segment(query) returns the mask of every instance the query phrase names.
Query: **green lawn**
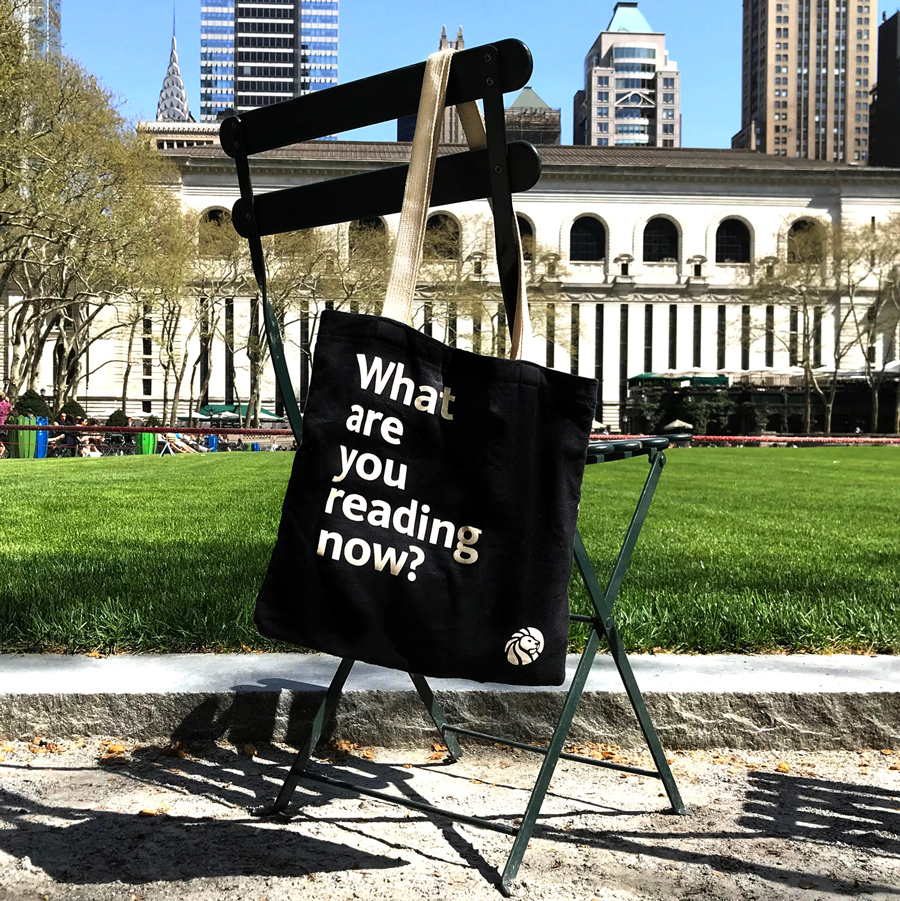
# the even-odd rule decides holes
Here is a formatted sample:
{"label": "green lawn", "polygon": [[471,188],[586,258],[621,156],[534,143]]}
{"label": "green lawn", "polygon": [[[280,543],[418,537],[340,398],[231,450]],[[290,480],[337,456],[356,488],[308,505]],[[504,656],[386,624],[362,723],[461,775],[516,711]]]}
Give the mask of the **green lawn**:
{"label": "green lawn", "polygon": [[[863,650],[897,654],[900,642],[900,448],[859,448],[673,449],[617,605],[617,619],[628,650],[663,649],[698,652]],[[168,458],[148,457],[0,462],[0,650],[85,650],[174,651],[276,647],[256,633],[252,623],[253,600],[269,559],[292,458],[291,454],[247,454]],[[647,469],[645,460],[589,467],[581,511],[581,530],[603,583]],[[576,608],[586,603],[582,589],[572,581]]]}

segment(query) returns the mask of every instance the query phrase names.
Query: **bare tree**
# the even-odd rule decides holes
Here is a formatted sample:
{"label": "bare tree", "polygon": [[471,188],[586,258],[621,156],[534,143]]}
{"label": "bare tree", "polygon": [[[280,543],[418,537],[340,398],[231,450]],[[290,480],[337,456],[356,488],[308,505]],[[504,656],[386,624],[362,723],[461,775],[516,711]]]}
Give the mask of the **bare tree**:
{"label": "bare tree", "polygon": [[[833,259],[836,287],[847,304],[847,317],[852,326],[853,341],[862,353],[863,374],[870,393],[870,432],[879,431],[881,389],[887,378],[887,364],[892,361],[890,352],[883,353],[879,362],[878,344],[884,342],[887,350],[893,345],[896,354],[896,345],[890,338],[896,339],[900,309],[897,286],[900,281],[900,217],[893,216],[886,223],[844,227],[835,231]],[[895,414],[895,431],[900,430],[900,414]]]}
{"label": "bare tree", "polygon": [[[807,219],[794,224],[788,235],[786,254],[782,259],[766,261],[761,268],[760,278],[750,291],[750,298],[757,303],[786,308],[789,312],[788,329],[775,329],[771,336],[788,351],[790,366],[802,368],[804,391],[804,432],[812,431],[812,397],[817,394],[824,407],[826,435],[830,433],[837,386],[837,376],[845,359],[855,344],[855,339],[845,337],[845,329],[851,310],[840,302],[840,295],[829,272],[829,232],[820,224]],[[822,328],[829,317],[834,323],[834,337],[829,365],[824,364],[822,358]]]}

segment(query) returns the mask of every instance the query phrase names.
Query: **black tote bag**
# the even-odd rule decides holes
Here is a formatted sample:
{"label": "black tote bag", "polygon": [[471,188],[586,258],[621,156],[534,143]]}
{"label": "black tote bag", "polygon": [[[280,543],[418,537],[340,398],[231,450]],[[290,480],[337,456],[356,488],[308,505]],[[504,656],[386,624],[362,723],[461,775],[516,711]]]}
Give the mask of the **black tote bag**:
{"label": "black tote bag", "polygon": [[[564,681],[569,620],[567,590],[586,450],[596,402],[597,382],[548,369],[525,360],[490,358],[447,346],[406,325],[416,284],[435,154],[437,113],[442,107],[450,56],[443,52],[429,60],[388,299],[381,317],[326,311],[321,314],[301,444],[296,454],[272,559],[256,603],[255,622],[264,635],[323,652],[429,676],[526,685],[558,685]],[[527,301],[521,291],[513,339],[514,350],[528,342]],[[462,112],[468,133],[479,130],[472,106]]]}

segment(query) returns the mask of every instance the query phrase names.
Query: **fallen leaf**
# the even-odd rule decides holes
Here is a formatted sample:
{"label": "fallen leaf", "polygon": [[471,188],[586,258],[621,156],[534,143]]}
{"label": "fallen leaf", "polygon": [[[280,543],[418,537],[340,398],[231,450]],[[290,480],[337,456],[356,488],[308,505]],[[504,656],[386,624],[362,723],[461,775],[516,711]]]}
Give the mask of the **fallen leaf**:
{"label": "fallen leaf", "polygon": [[443,753],[439,751],[435,751],[428,755],[428,760],[434,761],[443,759]]}
{"label": "fallen leaf", "polygon": [[887,756],[891,756],[893,755],[893,751],[888,749],[882,749],[880,754]]}
{"label": "fallen leaf", "polygon": [[804,889],[813,889],[817,888],[817,883],[807,880],[800,880],[798,884],[799,888]]}
{"label": "fallen leaf", "polygon": [[137,815],[140,817],[154,817],[159,815],[160,811],[153,808],[144,808],[139,811]]}
{"label": "fallen leaf", "polygon": [[252,743],[247,743],[244,747],[242,752],[244,756],[251,758],[257,756],[258,752],[256,747]]}
{"label": "fallen leaf", "polygon": [[900,770],[900,764],[895,764],[891,766],[890,765],[889,770],[896,771]]}
{"label": "fallen leaf", "polygon": [[10,744],[5,744],[0,750],[0,751],[8,753],[13,752],[16,750],[14,745]]}
{"label": "fallen leaf", "polygon": [[439,751],[446,752],[447,750],[446,745],[436,743],[432,746],[434,751]]}
{"label": "fallen leaf", "polygon": [[127,765],[129,761],[127,757],[119,754],[103,754],[100,758],[100,763],[107,765]]}
{"label": "fallen leaf", "polygon": [[778,764],[777,768],[776,768],[778,772],[783,773],[790,773],[790,766],[785,762],[783,761]]}
{"label": "fallen leaf", "polygon": [[363,753],[363,758],[370,761],[375,759],[375,753],[373,748],[370,747],[365,749]]}
{"label": "fallen leaf", "polygon": [[99,651],[95,649],[90,652],[86,654],[87,657],[96,659],[100,659],[104,657]]}
{"label": "fallen leaf", "polygon": [[116,743],[117,744],[109,744],[107,750],[109,754],[123,754],[126,752],[126,748],[124,745]]}
{"label": "fallen leaf", "polygon": [[181,759],[193,759],[186,747],[179,741],[164,747],[161,751],[161,755],[169,757],[178,757]]}
{"label": "fallen leaf", "polygon": [[407,769],[411,768],[411,764],[407,763],[405,764],[403,764],[403,768],[407,768]]}

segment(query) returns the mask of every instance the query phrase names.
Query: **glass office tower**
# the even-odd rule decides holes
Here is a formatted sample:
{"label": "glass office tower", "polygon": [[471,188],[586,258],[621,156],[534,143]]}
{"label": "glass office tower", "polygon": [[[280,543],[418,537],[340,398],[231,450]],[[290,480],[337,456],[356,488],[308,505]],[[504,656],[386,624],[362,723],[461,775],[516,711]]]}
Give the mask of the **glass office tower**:
{"label": "glass office tower", "polygon": [[227,110],[241,111],[272,104],[337,84],[338,80],[338,18],[339,0],[262,0],[252,3],[241,0],[217,0],[201,7],[201,121],[214,121]]}
{"label": "glass office tower", "polygon": [[635,2],[618,2],[608,28],[600,34],[585,58],[584,71],[584,88],[575,94],[573,143],[600,146],[658,147],[681,148],[681,83],[677,63],[669,58],[665,34],[653,31]]}
{"label": "glass office tower", "polygon": [[18,7],[17,13],[27,28],[27,40],[30,48],[35,54],[60,53],[60,37],[61,19],[60,6],[61,0],[27,0]]}

